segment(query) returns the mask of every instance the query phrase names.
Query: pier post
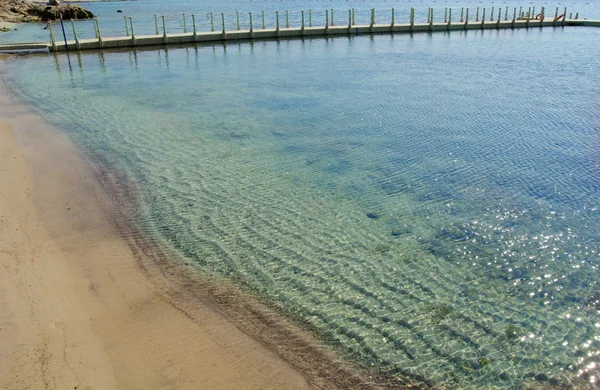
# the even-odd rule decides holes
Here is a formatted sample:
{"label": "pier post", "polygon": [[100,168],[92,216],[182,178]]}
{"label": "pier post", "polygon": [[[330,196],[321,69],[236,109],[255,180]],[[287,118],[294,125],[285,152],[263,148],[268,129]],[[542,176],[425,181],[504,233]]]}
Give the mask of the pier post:
{"label": "pier post", "polygon": [[98,41],[100,49],[101,48],[103,48],[103,41],[101,35],[99,24],[99,23],[97,19],[98,18],[94,18],[94,21],[96,28],[98,36]]}
{"label": "pier post", "polygon": [[329,24],[329,10],[324,11],[326,12],[325,29],[325,33],[328,34]]}
{"label": "pier post", "polygon": [[182,15],[183,25],[184,33],[187,33],[187,31],[186,18],[184,12]]}
{"label": "pier post", "polygon": [[410,31],[412,31],[414,26],[414,8],[411,8],[410,13]]}
{"label": "pier post", "polygon": [[518,13],[519,17],[518,15],[519,19],[522,15],[522,5],[519,9],[519,15]]}
{"label": "pier post", "polygon": [[264,9],[262,12],[262,29],[264,30],[266,28],[265,23],[265,18]]}
{"label": "pier post", "polygon": [[529,8],[526,20],[526,28],[530,27],[529,26],[531,15],[531,7],[529,7]]}
{"label": "pier post", "polygon": [[224,40],[226,37],[225,23],[224,18],[224,13],[221,13],[222,19],[222,36]]}
{"label": "pier post", "polygon": [[334,10],[332,7],[331,12],[331,26],[332,26],[336,25],[334,23]]}
{"label": "pier post", "polygon": [[161,16],[162,20],[163,30],[163,40],[166,45],[167,42],[167,36],[166,29],[165,20],[164,16]]}
{"label": "pier post", "polygon": [[464,7],[461,7],[461,13],[460,22],[463,23],[464,21]]}
{"label": "pier post", "polygon": [[543,7],[541,8],[540,17],[540,27],[544,26],[543,25],[543,24],[545,17],[545,7]]}
{"label": "pier post", "polygon": [[302,10],[301,13],[301,29],[302,35],[304,35],[305,25],[304,10]]}
{"label": "pier post", "polygon": [[391,27],[393,28],[395,24],[395,13],[394,8],[392,8],[391,19]]}
{"label": "pier post", "polygon": [[214,25],[213,14],[211,11],[210,16],[211,28],[211,32],[212,32],[216,31],[214,29]]}
{"label": "pier post", "polygon": [[451,23],[452,19],[452,8],[449,8],[448,19],[448,28],[450,28],[452,21]]}
{"label": "pier post", "polygon": [[76,47],[79,51],[80,47],[80,43],[78,38],[77,35],[74,22],[72,18],[71,20],[72,28],[76,45]]}
{"label": "pier post", "polygon": [[573,19],[573,14],[571,11],[569,14],[569,19]]}
{"label": "pier post", "polygon": [[562,20],[562,24],[560,25],[565,26],[566,22],[567,9],[565,6],[564,11],[563,18]]}
{"label": "pier post", "polygon": [[239,11],[236,11],[236,22],[237,30],[240,31],[239,13]]}
{"label": "pier post", "polygon": [[504,20],[507,21],[508,21],[508,9],[509,9],[507,5],[505,12],[505,16]]}
{"label": "pier post", "polygon": [[348,28],[348,33],[351,34],[352,30],[351,31],[352,25],[352,10],[349,10]]}
{"label": "pier post", "polygon": [[577,12],[575,16],[575,19],[578,20],[579,18],[579,13]]}
{"label": "pier post", "polygon": [[312,11],[313,10],[309,9],[309,27],[313,27],[312,22]]}
{"label": "pier post", "polygon": [[445,7],[444,22],[445,23],[447,23],[448,9],[449,8]]}
{"label": "pier post", "polygon": [[[95,21],[94,22],[94,26],[95,38],[98,39],[98,32],[97,30]],[[95,18],[94,16],[93,20],[95,20]]]}
{"label": "pier post", "polygon": [[134,31],[132,20],[131,16],[130,18],[129,16],[129,20],[131,32],[131,41],[133,46],[137,45],[136,44],[136,41]]}
{"label": "pier post", "polygon": [[130,36],[128,27],[127,18],[128,17],[124,16],[124,21],[126,33],[126,36]]}
{"label": "pier post", "polygon": [[250,12],[249,12],[249,28],[250,38],[252,38],[254,37],[253,30],[252,13]]}
{"label": "pier post", "polygon": [[477,7],[476,16],[476,22],[480,21],[479,20],[479,7]]}
{"label": "pier post", "polygon": [[556,22],[558,18],[558,7],[556,7],[554,19],[553,18],[553,23],[557,23]]}
{"label": "pier post", "polygon": [[465,22],[465,29],[468,29],[469,15],[469,10],[467,7],[466,11]]}
{"label": "pier post", "polygon": [[288,10],[285,10],[286,22],[286,28],[287,28],[291,27],[289,25],[289,15]]}
{"label": "pier post", "polygon": [[197,37],[197,32],[195,19],[195,15],[194,14],[190,15],[192,16],[193,32],[194,41]]}
{"label": "pier post", "polygon": [[279,14],[277,10],[276,13],[276,35],[279,36]]}
{"label": "pier post", "polygon": [[57,47],[53,32],[52,28],[52,24],[49,20],[48,24],[47,24],[49,29],[51,41],[52,49],[53,52],[57,51]]}
{"label": "pier post", "polygon": [[373,27],[375,23],[375,10],[373,7],[371,10],[371,15],[370,26],[371,32],[373,31]]}
{"label": "pier post", "polygon": [[357,24],[355,22],[355,11],[353,7],[352,12],[352,25],[353,25]]}
{"label": "pier post", "polygon": [[492,7],[490,19],[490,21],[494,21],[494,13],[495,9],[496,8]]}
{"label": "pier post", "polygon": [[530,16],[530,18],[535,18],[536,16],[535,11],[535,7],[534,5],[532,12]]}
{"label": "pier post", "polygon": [[499,30],[501,19],[501,12],[499,11],[501,11],[499,8],[498,12],[499,10],[497,18],[497,27]]}
{"label": "pier post", "polygon": [[157,16],[158,15],[154,14],[155,24],[155,29],[156,35],[159,35],[158,22]]}
{"label": "pier post", "polygon": [[429,24],[430,30],[432,30],[433,24],[433,8],[430,8],[430,15]]}
{"label": "pier post", "polygon": [[485,26],[485,18],[486,10],[487,9],[483,8],[481,22],[481,28],[483,29]]}
{"label": "pier post", "polygon": [[514,9],[512,21],[512,27],[514,30],[516,19],[516,6]]}

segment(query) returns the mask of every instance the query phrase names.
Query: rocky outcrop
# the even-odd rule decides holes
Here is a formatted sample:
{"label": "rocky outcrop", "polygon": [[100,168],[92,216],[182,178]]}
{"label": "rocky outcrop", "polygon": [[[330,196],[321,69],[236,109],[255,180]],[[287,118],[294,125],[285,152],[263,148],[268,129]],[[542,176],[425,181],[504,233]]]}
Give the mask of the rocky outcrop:
{"label": "rocky outcrop", "polygon": [[35,4],[27,0],[0,0],[0,21],[17,23],[26,22],[34,22],[58,20],[62,14],[63,19],[88,19],[94,16],[91,12],[79,6],[70,4],[48,5],[41,5]]}
{"label": "rocky outcrop", "polygon": [[35,6],[29,9],[28,8],[28,13],[33,16],[39,17],[41,21],[51,21],[60,19],[60,14],[62,14],[63,19],[67,20],[74,19],[87,19],[95,17],[91,12],[79,6],[68,4],[61,4],[57,6]]}

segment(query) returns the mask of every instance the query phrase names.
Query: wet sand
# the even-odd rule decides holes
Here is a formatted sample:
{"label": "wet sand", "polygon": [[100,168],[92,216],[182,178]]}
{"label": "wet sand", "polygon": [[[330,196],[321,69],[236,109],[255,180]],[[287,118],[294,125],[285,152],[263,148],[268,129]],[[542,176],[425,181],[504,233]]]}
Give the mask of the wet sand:
{"label": "wet sand", "polygon": [[131,217],[131,191],[122,187],[118,191],[111,175],[92,163],[61,133],[51,127],[9,93],[2,83],[2,63],[0,59],[0,250],[0,389],[114,389],[188,388],[193,389],[242,389],[371,388],[358,376],[350,375],[346,368],[302,331],[233,286],[204,279],[193,269],[138,232]]}

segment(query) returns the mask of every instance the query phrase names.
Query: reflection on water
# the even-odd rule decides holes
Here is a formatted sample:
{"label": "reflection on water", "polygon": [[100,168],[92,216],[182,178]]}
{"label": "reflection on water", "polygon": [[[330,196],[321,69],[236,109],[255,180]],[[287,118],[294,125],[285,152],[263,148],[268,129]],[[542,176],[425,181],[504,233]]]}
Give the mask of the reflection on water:
{"label": "reflection on water", "polygon": [[283,41],[30,57],[14,61],[12,84],[53,123],[65,131],[97,160],[137,183],[142,197],[138,222],[211,275],[233,279],[308,326],[349,359],[390,376],[452,387],[517,387],[537,382],[541,387],[595,384],[600,343],[598,260],[600,182],[598,153],[599,106],[598,29],[570,28],[367,37]]}

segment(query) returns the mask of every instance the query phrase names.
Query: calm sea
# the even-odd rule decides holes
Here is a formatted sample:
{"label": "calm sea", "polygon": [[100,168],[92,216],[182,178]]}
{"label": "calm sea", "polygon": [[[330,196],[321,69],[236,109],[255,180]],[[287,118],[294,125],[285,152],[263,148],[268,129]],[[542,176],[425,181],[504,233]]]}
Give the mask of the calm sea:
{"label": "calm sea", "polygon": [[[214,28],[219,31],[221,27],[221,13],[224,13],[226,28],[231,31],[237,29],[237,19],[236,12],[239,12],[240,28],[249,29],[249,12],[253,13],[253,27],[262,27],[262,11],[265,12],[265,27],[276,28],[276,11],[279,12],[280,26],[285,26],[285,11],[288,10],[288,20],[291,26],[299,27],[301,23],[301,10],[305,11],[306,23],[309,23],[308,10],[312,10],[312,20],[315,26],[325,24],[325,10],[333,10],[334,24],[348,24],[348,10],[355,9],[355,23],[360,24],[369,24],[372,8],[376,8],[376,23],[391,23],[391,8],[395,8],[395,23],[408,23],[411,8],[415,8],[415,22],[426,22],[429,7],[433,7],[435,22],[444,22],[445,8],[452,8],[453,20],[460,21],[461,8],[469,9],[469,20],[474,21],[479,7],[481,16],[485,7],[488,21],[494,6],[494,21],[500,7],[502,20],[506,14],[511,21],[514,9],[526,11],[534,8],[537,15],[544,6],[548,17],[554,17],[557,7],[560,15],[567,8],[567,14],[581,13],[579,18],[600,19],[600,5],[597,1],[573,0],[551,1],[522,1],[518,0],[490,1],[468,0],[464,1],[452,0],[304,0],[227,0],[223,1],[209,0],[137,0],[139,1],[88,2],[80,4],[94,13],[98,18],[102,36],[126,36],[124,17],[132,17],[135,35],[149,35],[156,34],[155,14],[157,16],[159,32],[162,35],[162,23],[161,16],[165,16],[165,24],[168,33],[184,33],[183,13],[185,14],[187,31],[191,33],[192,25],[191,14],[195,15],[198,31],[211,32],[210,13],[213,13]],[[0,43],[17,42],[48,42],[50,38],[45,24],[20,24],[15,31],[0,34]],[[75,26],[79,38],[95,38],[93,23],[89,21],[76,21]],[[68,21],[65,25],[65,34],[69,40],[74,39],[72,25]],[[55,39],[63,39],[60,24],[54,24]]]}
{"label": "calm sea", "polygon": [[[487,31],[261,42],[115,52],[22,56],[9,62],[8,83],[47,120],[66,133],[95,160],[137,186],[141,195],[138,224],[213,277],[230,279],[314,330],[346,359],[392,377],[401,376],[451,388],[521,388],[525,385],[594,387],[597,380],[600,348],[600,269],[600,62],[600,28],[569,28]],[[171,2],[140,2],[91,4],[94,11],[122,8],[132,15],[152,3],[166,10]],[[277,8],[279,3],[225,3],[221,7],[248,9]],[[184,8],[181,1],[170,11],[173,18]]]}

